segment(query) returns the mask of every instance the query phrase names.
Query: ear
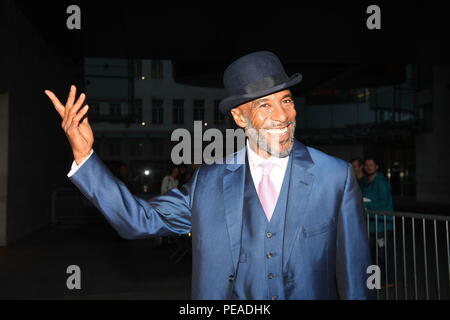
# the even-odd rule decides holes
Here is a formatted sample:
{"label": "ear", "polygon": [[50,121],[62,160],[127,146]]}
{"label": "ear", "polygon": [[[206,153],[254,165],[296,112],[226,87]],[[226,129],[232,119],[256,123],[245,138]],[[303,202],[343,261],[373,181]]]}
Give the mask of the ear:
{"label": "ear", "polygon": [[239,127],[244,128],[247,126],[247,122],[246,121],[241,107],[237,107],[230,110],[231,113],[235,122]]}

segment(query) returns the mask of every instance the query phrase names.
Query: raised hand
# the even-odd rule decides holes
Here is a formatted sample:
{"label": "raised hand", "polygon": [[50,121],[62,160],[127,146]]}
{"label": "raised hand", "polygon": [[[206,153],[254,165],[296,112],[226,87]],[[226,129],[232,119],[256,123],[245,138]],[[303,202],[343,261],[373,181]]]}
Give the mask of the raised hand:
{"label": "raised hand", "polygon": [[65,106],[62,104],[53,92],[49,90],[45,90],[45,94],[50,98],[56,110],[62,118],[62,127],[65,132],[71,146],[75,162],[79,165],[91,152],[94,140],[93,132],[86,116],[89,108],[87,105],[83,107],[82,106],[86,98],[85,94],[81,93],[77,101],[75,103],[76,93],[76,88],[73,84],[70,89],[69,95]]}

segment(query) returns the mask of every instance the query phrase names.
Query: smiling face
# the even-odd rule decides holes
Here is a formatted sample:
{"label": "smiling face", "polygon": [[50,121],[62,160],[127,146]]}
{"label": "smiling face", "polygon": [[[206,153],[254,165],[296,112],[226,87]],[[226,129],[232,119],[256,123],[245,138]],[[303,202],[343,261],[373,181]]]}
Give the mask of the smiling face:
{"label": "smiling face", "polygon": [[277,157],[284,157],[288,156],[293,147],[295,127],[296,111],[292,95],[289,90],[283,90],[254,100],[239,106],[231,110],[232,115],[237,125],[245,129],[246,135],[248,136],[250,146],[256,153],[264,158],[269,158],[271,155]]}

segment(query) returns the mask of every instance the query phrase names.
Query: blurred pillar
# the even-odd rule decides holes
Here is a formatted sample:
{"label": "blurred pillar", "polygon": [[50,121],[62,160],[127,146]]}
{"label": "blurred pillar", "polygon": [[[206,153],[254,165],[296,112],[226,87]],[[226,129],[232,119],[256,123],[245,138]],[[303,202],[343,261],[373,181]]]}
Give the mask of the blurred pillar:
{"label": "blurred pillar", "polygon": [[442,204],[450,204],[450,171],[448,168],[450,161],[450,151],[449,144],[450,128],[449,124],[450,116],[450,65],[435,65],[433,69],[432,102],[432,127],[429,132],[421,133],[416,136],[417,181],[417,200]]}
{"label": "blurred pillar", "polygon": [[8,159],[8,131],[9,123],[8,108],[9,110],[8,101],[8,94],[0,94],[0,162],[0,246],[6,246],[6,221],[7,205],[7,201]]}

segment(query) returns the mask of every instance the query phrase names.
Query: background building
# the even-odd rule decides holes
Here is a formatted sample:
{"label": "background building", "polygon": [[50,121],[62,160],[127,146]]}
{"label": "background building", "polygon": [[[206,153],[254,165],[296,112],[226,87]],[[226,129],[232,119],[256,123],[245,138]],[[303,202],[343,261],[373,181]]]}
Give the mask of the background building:
{"label": "background building", "polygon": [[196,86],[176,83],[173,76],[173,66],[171,60],[138,60],[87,58],[85,62],[85,71],[86,91],[90,108],[90,119],[95,135],[95,150],[114,172],[118,174],[119,167],[124,165],[128,168],[127,177],[131,189],[137,193],[158,193],[161,180],[168,172],[172,164],[170,158],[171,149],[176,142],[171,143],[171,133],[177,128],[182,127],[192,131],[194,121],[201,121],[204,128],[215,128],[223,130],[230,125],[230,119],[221,114],[218,108],[218,104],[225,94],[223,89]]}
{"label": "background building", "polygon": [[[216,128],[223,130],[234,126],[232,119],[221,114],[218,109],[218,103],[225,94],[222,88],[191,85],[176,82],[174,78],[174,67],[171,60],[87,58],[85,62],[85,86],[91,108],[90,117],[95,133],[95,150],[115,173],[119,175],[120,167],[127,167],[126,177],[130,188],[137,193],[157,194],[161,180],[171,167],[170,152],[175,143],[170,142],[171,133],[177,128],[183,127],[192,131],[194,120],[202,121],[204,128]],[[381,161],[381,169],[390,180],[393,194],[397,197],[416,198],[425,201],[434,201],[440,192],[426,192],[428,182],[422,176],[432,168],[421,165],[417,168],[417,161],[423,154],[416,151],[416,143],[422,143],[433,131],[431,85],[429,71],[416,65],[404,65],[402,80],[395,84],[360,88],[341,87],[352,73],[348,72],[331,80],[303,96],[296,96],[296,102],[298,111],[296,137],[305,143],[345,160],[355,157],[375,156]],[[444,191],[439,201],[444,202],[449,200]]]}

